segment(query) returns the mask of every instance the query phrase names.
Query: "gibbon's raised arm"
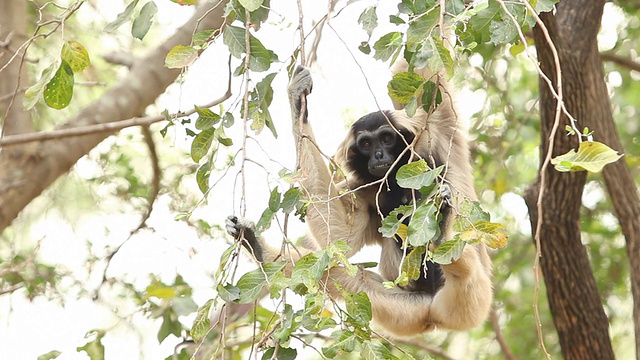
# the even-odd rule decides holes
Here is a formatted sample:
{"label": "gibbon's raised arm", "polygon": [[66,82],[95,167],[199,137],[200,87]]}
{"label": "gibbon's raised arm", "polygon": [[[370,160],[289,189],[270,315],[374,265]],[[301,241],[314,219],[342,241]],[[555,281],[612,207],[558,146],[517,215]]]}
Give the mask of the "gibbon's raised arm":
{"label": "gibbon's raised arm", "polygon": [[353,198],[349,196],[338,197],[340,191],[345,189],[345,183],[335,184],[323,156],[317,147],[312,128],[308,120],[308,111],[301,117],[301,94],[307,95],[311,93],[312,85],[312,78],[308,69],[300,66],[295,69],[288,87],[288,92],[292,115],[292,127],[297,146],[301,175],[302,179],[300,183],[303,191],[311,202],[307,210],[306,220],[310,231],[310,245],[320,249],[336,241],[344,241],[349,244],[351,251],[348,256],[355,254],[366,244],[379,242],[382,238],[378,231],[378,226],[371,224],[368,204],[361,198]]}
{"label": "gibbon's raised arm", "polygon": [[[431,115],[419,110],[411,119],[401,110],[374,112],[363,117],[353,124],[334,158],[336,163],[344,172],[346,179],[335,185],[322,155],[316,147],[307,112],[301,117],[300,96],[311,92],[312,80],[308,69],[298,66],[293,75],[288,88],[292,112],[293,131],[298,141],[299,159],[302,175],[301,185],[310,203],[306,219],[309,229],[309,249],[300,249],[300,253],[287,254],[287,260],[295,261],[310,251],[324,248],[330,243],[341,240],[350,245],[352,255],[366,244],[378,243],[383,247],[379,264],[380,274],[361,269],[355,277],[349,276],[342,267],[333,267],[323,276],[328,289],[335,298],[341,296],[335,284],[350,292],[365,292],[370,299],[374,321],[383,326],[387,332],[401,336],[408,336],[437,328],[466,330],[478,325],[486,319],[492,302],[491,263],[484,244],[466,245],[460,259],[446,266],[426,261],[422,276],[403,287],[385,288],[383,282],[397,279],[403,253],[402,242],[394,238],[383,238],[378,231],[381,221],[378,211],[386,216],[396,207],[409,204],[417,195],[412,190],[401,188],[394,177],[398,168],[415,158],[406,149],[406,145],[415,141],[415,155],[426,160],[433,166],[447,165],[442,182],[443,201],[440,210],[444,218],[440,224],[441,234],[435,245],[452,238],[454,234],[452,226],[461,198],[475,200],[465,131],[460,126],[451,101],[444,101]],[[279,249],[273,249],[262,238],[256,238],[252,223],[230,216],[227,220],[227,231],[254,253],[258,261],[272,261],[279,256]],[[343,190],[355,191],[355,196],[336,197]],[[377,180],[384,180],[381,186],[360,187]]]}

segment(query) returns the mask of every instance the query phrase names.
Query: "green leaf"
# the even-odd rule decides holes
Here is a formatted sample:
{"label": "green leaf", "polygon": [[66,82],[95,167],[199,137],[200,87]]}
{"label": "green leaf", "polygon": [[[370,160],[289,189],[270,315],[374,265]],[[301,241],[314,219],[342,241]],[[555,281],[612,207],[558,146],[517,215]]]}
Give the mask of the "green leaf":
{"label": "green leaf", "polygon": [[251,100],[249,104],[249,118],[253,120],[253,121],[250,127],[258,134],[261,132],[265,125],[270,129],[273,135],[277,138],[277,132],[269,111],[269,107],[273,98],[273,89],[271,84],[277,73],[271,73],[258,83],[255,88],[251,93]]}
{"label": "green leaf", "polygon": [[199,189],[204,195],[209,189],[209,180],[211,172],[210,162],[206,162],[197,169],[196,176],[196,181]]}
{"label": "green leaf", "polygon": [[283,261],[281,262],[275,262],[265,263],[262,265],[262,269],[256,269],[247,273],[240,278],[236,286],[240,289],[238,303],[250,303],[256,300],[259,296],[262,289],[266,284],[266,279],[264,275],[265,273],[269,278],[277,272],[282,270],[287,263]]}
{"label": "green leaf", "polygon": [[172,48],[167,54],[165,60],[165,67],[172,69],[181,68],[192,65],[198,57],[199,53],[199,49],[192,46],[177,45]]}
{"label": "green leaf", "polygon": [[167,286],[159,282],[155,282],[149,285],[148,285],[145,291],[145,298],[147,299],[151,297],[156,297],[160,299],[172,299],[177,295],[173,287]]}
{"label": "green leaf", "polygon": [[389,18],[389,22],[393,24],[398,25],[405,24],[406,22],[401,18],[395,15],[390,15]]}
{"label": "green leaf", "polygon": [[268,19],[270,10],[270,0],[262,0],[262,6],[258,9],[249,13],[250,17],[247,22],[245,9],[239,1],[230,1],[226,7],[225,16],[228,18],[233,19],[236,15],[239,21],[245,24],[249,22],[256,31],[260,30],[260,25]]}
{"label": "green leaf", "polygon": [[303,197],[303,193],[299,188],[293,187],[286,191],[284,195],[283,194],[283,199],[281,204],[281,208],[284,213],[291,213],[295,208]]}
{"label": "green leaf", "polygon": [[457,235],[451,240],[446,241],[439,245],[433,253],[431,260],[437,263],[442,264],[449,264],[461,257],[466,242],[462,240],[461,236]]}
{"label": "green leaf", "polygon": [[63,44],[61,56],[62,60],[68,64],[74,73],[78,73],[86,68],[91,65],[90,59],[87,51],[82,44],[76,41],[70,40]]}
{"label": "green leaf", "polygon": [[57,63],[52,63],[50,66],[44,69],[39,80],[33,85],[28,88],[25,93],[23,101],[23,106],[25,110],[30,110],[36,104],[38,100],[45,90],[45,87],[51,80],[56,73],[53,71],[60,65]]}
{"label": "green leaf", "polygon": [[432,202],[428,202],[419,206],[413,215],[409,224],[407,234],[407,240],[411,246],[418,247],[416,246],[426,245],[439,236],[440,232],[438,217],[439,208]]}
{"label": "green leaf", "polygon": [[143,6],[139,14],[136,18],[133,23],[131,32],[134,37],[142,40],[149,30],[152,24],[153,18],[157,12],[157,8],[156,4],[152,0]]}
{"label": "green leaf", "polygon": [[250,12],[252,12],[258,9],[262,6],[262,0],[239,0],[239,2],[244,8]]}
{"label": "green leaf", "polygon": [[214,138],[213,135],[216,129],[210,128],[199,133],[195,138],[192,143],[191,150],[191,157],[194,162],[198,163],[208,152],[209,148],[210,148]]}
{"label": "green leaf", "polygon": [[198,307],[194,300],[189,296],[180,296],[172,299],[171,306],[172,309],[177,316],[186,316],[191,314],[197,311]]}
{"label": "green leaf", "polygon": [[263,354],[262,359],[263,360],[275,359],[278,360],[295,360],[297,357],[297,350],[295,349],[283,347],[279,347],[277,352],[277,356],[274,358],[273,356],[275,352],[275,348],[270,348]]}
{"label": "green leaf", "polygon": [[443,165],[434,169],[430,169],[424,159],[420,159],[420,160],[404,165],[397,171],[396,178],[399,186],[410,189],[418,190],[423,187],[432,185],[443,170]]}
{"label": "green leaf", "polygon": [[265,231],[270,227],[271,223],[274,218],[276,213],[267,208],[263,212],[259,220],[256,225],[256,234],[259,234]]}
{"label": "green leaf", "polygon": [[37,357],[37,360],[47,360],[56,359],[59,355],[63,354],[60,351],[54,350],[42,355],[41,355]]}
{"label": "green leaf", "polygon": [[457,218],[464,218],[464,222],[457,224],[463,226],[456,226],[456,223],[454,221],[454,230],[460,232],[468,229],[470,227],[462,225],[466,222],[466,224],[473,223],[480,221],[490,221],[490,214],[482,209],[479,202],[471,202],[467,201],[462,204],[462,206],[459,211],[461,216]]}
{"label": "green leaf", "polygon": [[104,346],[101,342],[102,338],[105,336],[105,332],[102,330],[93,330],[88,333],[85,337],[95,336],[95,339],[86,343],[84,346],[78,347],[76,349],[78,352],[83,351],[88,355],[91,360],[103,360],[105,355],[105,350]]}
{"label": "green leaf", "polygon": [[554,9],[555,5],[560,0],[537,0],[534,7],[535,11],[539,14],[539,13],[552,11]]}
{"label": "green leaf", "polygon": [[615,162],[623,156],[617,152],[601,142],[581,142],[577,152],[572,149],[568,153],[555,157],[551,161],[557,171],[562,172],[588,171],[594,173],[599,173],[607,165]]}
{"label": "green leaf", "polygon": [[362,345],[362,350],[360,355],[363,360],[394,360],[399,358],[391,353],[390,349],[378,341],[365,341]]}
{"label": "green leaf", "polygon": [[435,37],[436,34],[432,34],[433,30],[438,24],[440,20],[440,11],[433,11],[428,14],[419,17],[414,21],[411,22],[407,31],[407,49],[414,52],[417,48],[425,39]]}
{"label": "green leaf", "polygon": [[231,284],[224,284],[226,285],[219,284],[217,288],[216,289],[218,293],[218,296],[223,300],[227,302],[231,302],[236,300],[239,299],[240,291],[240,289],[235,286]]}
{"label": "green leaf", "polygon": [[182,330],[182,326],[180,322],[172,317],[168,312],[163,313],[163,320],[157,335],[158,342],[162,343],[162,341],[172,334],[179,338],[181,335]]}
{"label": "green leaf", "polygon": [[374,58],[379,60],[386,61],[397,51],[399,50],[402,45],[402,33],[398,32],[391,32],[381,37],[373,46],[375,51]]}
{"label": "green leaf", "polygon": [[427,38],[422,47],[416,56],[418,60],[416,60],[416,67],[423,67],[419,60],[426,58],[429,69],[436,73],[443,69],[445,70],[447,78],[451,78],[454,73],[454,63],[449,51],[444,45],[442,38],[434,37]]}
{"label": "green leaf", "polygon": [[194,108],[199,116],[195,123],[195,127],[199,130],[205,130],[211,128],[221,120],[221,117],[208,108],[201,108],[194,104]]}
{"label": "green leaf", "polygon": [[423,86],[423,90],[422,101],[424,110],[428,112],[438,106],[442,101],[442,94],[439,88],[436,89],[436,83],[432,81],[426,81]]}
{"label": "green leaf", "polygon": [[335,343],[327,347],[322,348],[323,355],[329,358],[333,358],[340,353],[350,353],[354,351],[355,347],[358,342],[358,338],[353,332],[349,331],[341,330],[337,330],[331,334],[331,339],[337,339]]}
{"label": "green leaf", "polygon": [[372,319],[372,313],[371,304],[367,295],[363,292],[353,293],[344,291],[343,295],[345,302],[347,312],[353,320],[355,325],[359,327],[367,327]]}
{"label": "green leaf", "polygon": [[496,1],[488,1],[488,7],[486,3],[481,3],[482,6],[475,16],[471,16],[469,24],[472,30],[476,31],[480,36],[482,42],[490,41],[489,40],[491,36],[490,26],[493,21],[500,21],[501,17],[500,15],[501,9],[500,4]]}
{"label": "green leaf", "polygon": [[49,107],[56,109],[62,109],[68,106],[73,96],[74,74],[70,66],[63,60],[60,66],[53,77],[46,85],[43,94],[45,102]]}
{"label": "green leaf", "polygon": [[193,36],[193,45],[196,47],[201,47],[205,45],[209,40],[219,33],[219,32],[218,28],[214,30],[206,30],[198,32]]}
{"label": "green leaf", "polygon": [[204,338],[209,330],[211,324],[209,317],[210,310],[213,303],[213,299],[209,299],[203,306],[198,309],[197,314],[190,331],[190,335],[196,343],[200,343]]}
{"label": "green leaf", "polygon": [[419,93],[424,82],[423,76],[410,72],[400,72],[402,73],[395,74],[389,82],[387,86],[388,92],[392,100],[402,104],[406,104]]}
{"label": "green leaf", "polygon": [[285,307],[281,317],[281,323],[273,335],[274,340],[281,342],[287,342],[292,334],[294,333],[297,328],[299,324],[299,312],[293,313],[292,306],[289,304],[285,304]]}
{"label": "green leaf", "polygon": [[502,224],[485,221],[479,221],[474,223],[470,229],[462,232],[458,235],[462,241],[473,244],[474,243],[482,242],[491,248],[495,249],[504,248],[508,242],[508,236],[505,228]]}
{"label": "green leaf", "polygon": [[370,6],[363,11],[360,16],[358,20],[358,24],[360,24],[370,38],[374,29],[378,26],[376,10],[378,6]]}
{"label": "green leaf", "polygon": [[217,127],[214,134],[215,138],[221,145],[229,147],[229,146],[233,145],[233,143],[232,139],[228,138],[225,133],[224,127]]}
{"label": "green leaf", "polygon": [[418,106],[417,96],[412,96],[410,100],[405,106],[405,111],[408,117],[413,117],[415,114],[417,110]]}
{"label": "green leaf", "polygon": [[326,251],[321,250],[316,253],[311,253],[304,256],[296,262],[295,266],[292,272],[291,279],[298,284],[304,284],[308,289],[310,293],[317,293],[318,282],[322,277],[327,267],[331,261]]}
{"label": "green leaf", "polygon": [[422,246],[418,246],[411,250],[407,255],[402,264],[402,272],[404,272],[408,278],[412,280],[416,280],[420,277],[422,269],[423,260],[423,256],[426,251],[426,247]]}
{"label": "green leaf", "polygon": [[498,21],[492,21],[489,27],[489,30],[491,34],[490,39],[491,43],[497,46],[503,43],[508,43],[515,39],[518,35],[518,27],[516,26],[511,18],[504,18]]}
{"label": "green leaf", "polygon": [[269,201],[269,210],[275,213],[279,210],[280,206],[280,202],[281,196],[279,192],[277,187],[271,190]]}
{"label": "green leaf", "polygon": [[379,231],[384,237],[392,237],[398,233],[398,231],[403,223],[403,221],[411,215],[413,211],[413,207],[408,205],[402,205],[397,208],[393,210],[390,214],[383,219]]}
{"label": "green leaf", "polygon": [[128,4],[124,11],[117,16],[116,19],[105,26],[104,31],[110,33],[114,31],[131,18],[131,14],[132,14],[139,1],[140,0],[134,0]]}
{"label": "green leaf", "polygon": [[280,297],[282,290],[286,288],[290,288],[295,285],[291,278],[285,276],[282,272],[277,272],[269,278],[269,290],[271,299],[276,299]]}
{"label": "green leaf", "polygon": [[[250,46],[251,52],[249,62],[249,68],[253,71],[260,72],[268,70],[273,62],[278,61],[278,57],[273,51],[266,49],[260,41],[251,34],[249,34]],[[234,26],[227,26],[224,31],[223,37],[223,41],[228,47],[233,56],[237,58],[241,58],[243,54],[246,54],[245,29]]]}

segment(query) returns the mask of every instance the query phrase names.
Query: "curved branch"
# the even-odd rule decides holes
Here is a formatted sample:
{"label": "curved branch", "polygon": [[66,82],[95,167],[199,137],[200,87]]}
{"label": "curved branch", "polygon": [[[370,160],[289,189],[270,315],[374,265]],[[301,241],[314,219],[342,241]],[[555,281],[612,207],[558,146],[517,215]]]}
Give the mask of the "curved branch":
{"label": "curved branch", "polygon": [[601,53],[601,60],[614,63],[630,70],[640,71],[640,63],[627,58],[620,57],[611,53]]}

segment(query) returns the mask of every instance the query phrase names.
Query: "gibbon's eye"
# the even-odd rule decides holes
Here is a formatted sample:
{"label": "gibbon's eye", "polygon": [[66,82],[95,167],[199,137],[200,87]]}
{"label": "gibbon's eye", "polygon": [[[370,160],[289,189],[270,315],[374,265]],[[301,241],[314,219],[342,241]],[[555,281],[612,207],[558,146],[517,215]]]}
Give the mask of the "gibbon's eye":
{"label": "gibbon's eye", "polygon": [[390,145],[394,143],[395,139],[392,133],[385,133],[381,135],[381,140],[384,145]]}
{"label": "gibbon's eye", "polygon": [[363,139],[362,139],[359,141],[359,145],[360,149],[364,150],[368,150],[371,148],[372,144],[371,140],[367,138]]}

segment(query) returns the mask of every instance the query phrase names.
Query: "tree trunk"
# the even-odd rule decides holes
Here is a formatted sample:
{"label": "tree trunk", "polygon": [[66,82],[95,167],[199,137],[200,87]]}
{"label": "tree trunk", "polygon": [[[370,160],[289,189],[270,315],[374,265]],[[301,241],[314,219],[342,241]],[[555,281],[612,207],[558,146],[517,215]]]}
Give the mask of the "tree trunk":
{"label": "tree trunk", "polygon": [[[127,76],[116,86],[111,89],[98,100],[84,109],[60,128],[71,128],[76,126],[106,123],[139,116],[176,78],[181,70],[164,68],[164,59],[169,50],[175,46],[189,44],[196,27],[200,30],[221,28],[225,21],[223,17],[226,0],[221,0],[222,4],[203,3],[189,21],[184,25],[170,38],[146,56],[135,62]],[[0,154],[0,174],[0,233],[9,225],[22,209],[60,176],[67,172],[75,162],[113,132],[102,132],[84,136],[64,138],[32,144],[12,146],[10,152],[4,150]]]}
{"label": "tree trunk", "polygon": [[[549,166],[546,171],[544,195],[540,208],[543,212],[540,234],[542,259],[541,266],[545,281],[549,303],[565,359],[614,359],[608,328],[608,320],[602,306],[586,250],[581,241],[579,223],[582,191],[586,180],[586,173],[560,173]],[[564,104],[571,115],[577,119],[579,128],[586,126],[596,131],[596,137],[600,129],[595,119],[611,119],[611,112],[596,41],[605,0],[566,0],[557,4],[556,14],[546,13],[541,16],[560,57]],[[549,148],[549,140],[554,121],[557,101],[544,81],[540,80],[541,134],[541,166]],[[556,86],[557,71],[551,50],[541,29],[537,25],[534,29],[534,37],[541,68]],[[553,157],[577,147],[577,136],[567,137],[563,127],[570,121],[563,115],[554,138]],[[527,190],[526,201],[529,209],[532,226],[535,233],[538,217],[537,199],[540,189],[540,179]]]}

